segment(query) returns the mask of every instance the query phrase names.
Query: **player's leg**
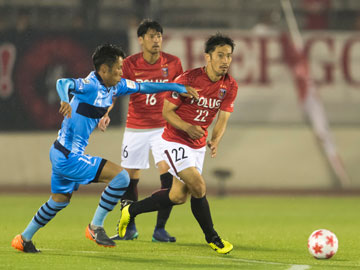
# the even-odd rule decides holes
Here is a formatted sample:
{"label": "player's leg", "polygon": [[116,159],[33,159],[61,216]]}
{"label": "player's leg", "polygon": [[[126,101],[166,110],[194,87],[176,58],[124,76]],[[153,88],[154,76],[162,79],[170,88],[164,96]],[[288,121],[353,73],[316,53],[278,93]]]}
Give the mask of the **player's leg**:
{"label": "player's leg", "polygon": [[[173,180],[173,176],[168,171],[169,167],[164,159],[163,154],[162,140],[161,136],[164,129],[159,129],[161,130],[154,131],[151,137],[150,143],[152,152],[156,166],[158,169],[160,176],[161,185],[161,189],[170,189],[172,185]],[[157,216],[157,220],[152,239],[152,241],[157,242],[176,242],[176,238],[172,236],[165,230],[165,226],[172,210],[172,206],[159,210]]]}
{"label": "player's leg", "polygon": [[199,171],[194,167],[190,167],[178,173],[180,177],[186,184],[191,194],[191,209],[194,216],[198,222],[201,228],[210,247],[219,253],[227,253],[231,251],[233,247],[230,243],[220,238],[214,228],[209,205],[208,201],[206,197],[206,185],[204,180]]}
{"label": "player's leg", "polygon": [[203,231],[206,239],[210,246],[219,253],[229,253],[232,249],[232,245],[226,241],[221,239],[214,229],[210,210],[206,195],[206,183],[201,175],[206,149],[205,147],[198,149],[193,149],[181,144],[168,142],[170,143],[166,143],[166,150],[165,150],[167,161],[171,166],[170,171],[171,172],[182,180],[186,185],[191,195],[191,208],[193,214]]}
{"label": "player's leg", "polygon": [[[123,137],[122,148],[122,157],[121,166],[127,170],[129,174],[130,178],[130,183],[128,188],[123,196],[122,200],[138,201],[138,191],[137,186],[140,179],[141,169],[145,169],[149,168],[149,156],[150,146],[148,138],[148,132],[138,131],[140,132],[125,130]],[[116,240],[132,240],[137,238],[139,234],[138,233],[134,218],[130,221],[126,235],[120,238],[118,234],[114,235],[111,239]]]}
{"label": "player's leg", "polygon": [[193,214],[198,222],[204,233],[205,237],[208,242],[217,234],[213,227],[213,224],[210,211],[208,202],[206,198],[206,187],[205,182],[203,178],[195,167],[190,167],[178,173],[180,177],[186,184],[191,194],[191,207]]}
{"label": "player's leg", "polygon": [[[122,200],[137,201],[138,201],[138,191],[137,186],[140,178],[140,174],[141,170],[139,169],[126,169],[129,174],[130,179],[130,183],[126,191],[122,197]],[[135,219],[131,219],[125,236],[121,237],[117,234],[111,237],[112,240],[132,240],[137,239],[139,234],[138,233],[135,222]]]}
{"label": "player's leg", "polygon": [[206,197],[206,184],[201,174],[205,152],[205,148],[199,149],[193,149],[177,143],[167,143],[166,152],[167,160],[171,167],[170,171],[176,174],[186,185],[191,195],[191,205],[192,211],[195,217],[203,231],[208,242],[217,234],[213,227],[213,224],[210,211]]}
{"label": "player's leg", "polygon": [[33,253],[39,252],[32,243],[32,239],[35,233],[41,228],[45,226],[48,222],[54,218],[56,214],[68,205],[73,191],[77,189],[78,185],[77,183],[65,179],[61,173],[61,170],[59,165],[67,161],[67,157],[62,152],[57,150],[52,145],[50,152],[50,159],[52,164],[51,187],[52,194],[47,202],[44,203],[38,210],[22,234],[17,235],[12,242],[12,246],[17,249],[24,252]]}
{"label": "player's leg", "polygon": [[157,211],[161,209],[167,208],[176,204],[180,204],[185,203],[188,194],[188,190],[185,184],[178,179],[174,178],[171,190],[167,189],[162,189],[154,192],[151,196],[137,202],[132,203],[124,205],[120,219],[118,224],[119,236],[125,235],[127,228],[127,226],[131,218],[133,218],[140,214],[150,212]]}
{"label": "player's leg", "polygon": [[136,201],[138,200],[138,190],[137,186],[139,182],[141,174],[141,170],[139,169],[131,169],[125,168],[129,174],[130,180],[129,186],[123,196],[123,199],[127,200]]}
{"label": "player's leg", "polygon": [[97,175],[99,175],[98,182],[108,183],[108,186],[104,190],[101,196],[99,204],[96,210],[92,220],[86,229],[86,237],[100,245],[109,247],[116,246],[115,242],[108,237],[103,227],[104,221],[109,212],[112,211],[125,192],[129,184],[129,176],[126,170],[125,170],[120,166],[110,161],[108,161],[104,164],[103,168],[99,168]]}
{"label": "player's leg", "polygon": [[[167,208],[176,204],[181,204],[185,203],[188,193],[186,186],[177,179],[174,179],[174,183],[171,189],[161,189],[154,192],[151,196],[146,198],[142,200],[131,204],[130,207],[130,216],[135,217],[139,214],[156,211],[162,209]],[[172,201],[170,197],[170,193],[176,193],[176,196],[173,195],[174,201]]]}
{"label": "player's leg", "polygon": [[45,226],[48,222],[54,218],[56,214],[67,206],[70,202],[71,194],[52,194],[47,202],[44,203],[35,214],[34,216],[23,232],[15,237],[12,242],[12,246],[17,249],[24,252],[29,253],[35,253],[40,251],[33,245],[32,239],[35,233],[41,228]]}

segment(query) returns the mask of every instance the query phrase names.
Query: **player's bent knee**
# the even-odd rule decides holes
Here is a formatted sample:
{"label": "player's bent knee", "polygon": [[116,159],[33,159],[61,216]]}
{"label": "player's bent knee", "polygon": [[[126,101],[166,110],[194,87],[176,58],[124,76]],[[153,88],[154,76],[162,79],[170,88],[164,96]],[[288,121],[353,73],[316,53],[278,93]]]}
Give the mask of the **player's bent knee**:
{"label": "player's bent knee", "polygon": [[124,169],[114,177],[111,182],[117,187],[125,187],[129,186],[130,180],[130,178],[128,172]]}
{"label": "player's bent knee", "polygon": [[192,189],[197,193],[206,193],[206,186],[204,181],[199,181],[197,182],[192,184]]}
{"label": "player's bent knee", "polygon": [[177,205],[184,204],[186,202],[187,198],[187,194],[172,194],[170,191],[169,197],[172,202]]}
{"label": "player's bent knee", "polygon": [[192,196],[196,198],[201,198],[205,196],[206,192],[206,186],[201,184],[199,185],[197,185],[192,188],[191,191]]}
{"label": "player's bent knee", "polygon": [[108,183],[110,182],[121,173],[126,170],[113,162],[107,160],[104,166],[101,171],[98,181],[99,182]]}
{"label": "player's bent knee", "polygon": [[185,203],[186,201],[186,199],[179,198],[175,198],[170,200],[176,205],[180,205]]}
{"label": "player's bent knee", "polygon": [[70,202],[71,196],[72,198],[72,193],[63,194],[61,193],[53,193],[51,196],[52,200],[58,203],[61,203]]}

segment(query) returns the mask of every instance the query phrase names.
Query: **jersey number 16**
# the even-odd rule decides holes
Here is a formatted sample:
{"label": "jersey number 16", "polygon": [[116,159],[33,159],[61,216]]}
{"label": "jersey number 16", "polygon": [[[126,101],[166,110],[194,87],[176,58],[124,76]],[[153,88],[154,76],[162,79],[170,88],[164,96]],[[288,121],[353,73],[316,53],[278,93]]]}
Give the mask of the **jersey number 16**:
{"label": "jersey number 16", "polygon": [[156,101],[156,97],[155,95],[157,94],[146,94],[146,105],[150,105],[152,106],[156,104],[157,100]]}

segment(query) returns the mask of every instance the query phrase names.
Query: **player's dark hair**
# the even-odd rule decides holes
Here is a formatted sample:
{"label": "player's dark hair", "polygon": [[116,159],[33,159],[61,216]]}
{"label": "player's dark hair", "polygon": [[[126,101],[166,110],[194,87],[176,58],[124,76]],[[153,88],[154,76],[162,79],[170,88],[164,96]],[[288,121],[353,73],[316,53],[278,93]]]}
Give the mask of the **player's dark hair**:
{"label": "player's dark hair", "polygon": [[230,37],[223,35],[219,33],[217,33],[214,35],[209,37],[205,44],[205,53],[209,53],[208,54],[212,52],[216,49],[217,46],[222,46],[227,45],[231,46],[232,52],[233,52],[235,46],[234,42]]}
{"label": "player's dark hair", "polygon": [[137,36],[140,37],[144,37],[144,36],[147,32],[149,29],[153,29],[157,32],[161,32],[159,33],[163,34],[163,29],[162,27],[157,21],[148,19],[144,19],[140,24],[138,27],[137,32]]}
{"label": "player's dark hair", "polygon": [[98,71],[101,65],[105,64],[111,68],[117,60],[119,56],[120,57],[125,58],[125,54],[121,47],[118,46],[113,44],[106,43],[106,44],[99,45],[95,50],[92,56],[93,64],[96,71]]}

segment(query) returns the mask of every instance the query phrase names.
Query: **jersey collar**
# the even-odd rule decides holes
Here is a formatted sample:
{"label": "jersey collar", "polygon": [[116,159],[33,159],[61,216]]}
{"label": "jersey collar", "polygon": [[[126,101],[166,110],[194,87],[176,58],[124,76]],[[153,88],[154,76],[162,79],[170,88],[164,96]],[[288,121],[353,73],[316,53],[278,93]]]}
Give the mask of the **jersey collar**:
{"label": "jersey collar", "polygon": [[96,77],[100,83],[101,84],[104,86],[105,86],[103,80],[99,74],[98,75],[97,71],[94,71],[94,73]]}

